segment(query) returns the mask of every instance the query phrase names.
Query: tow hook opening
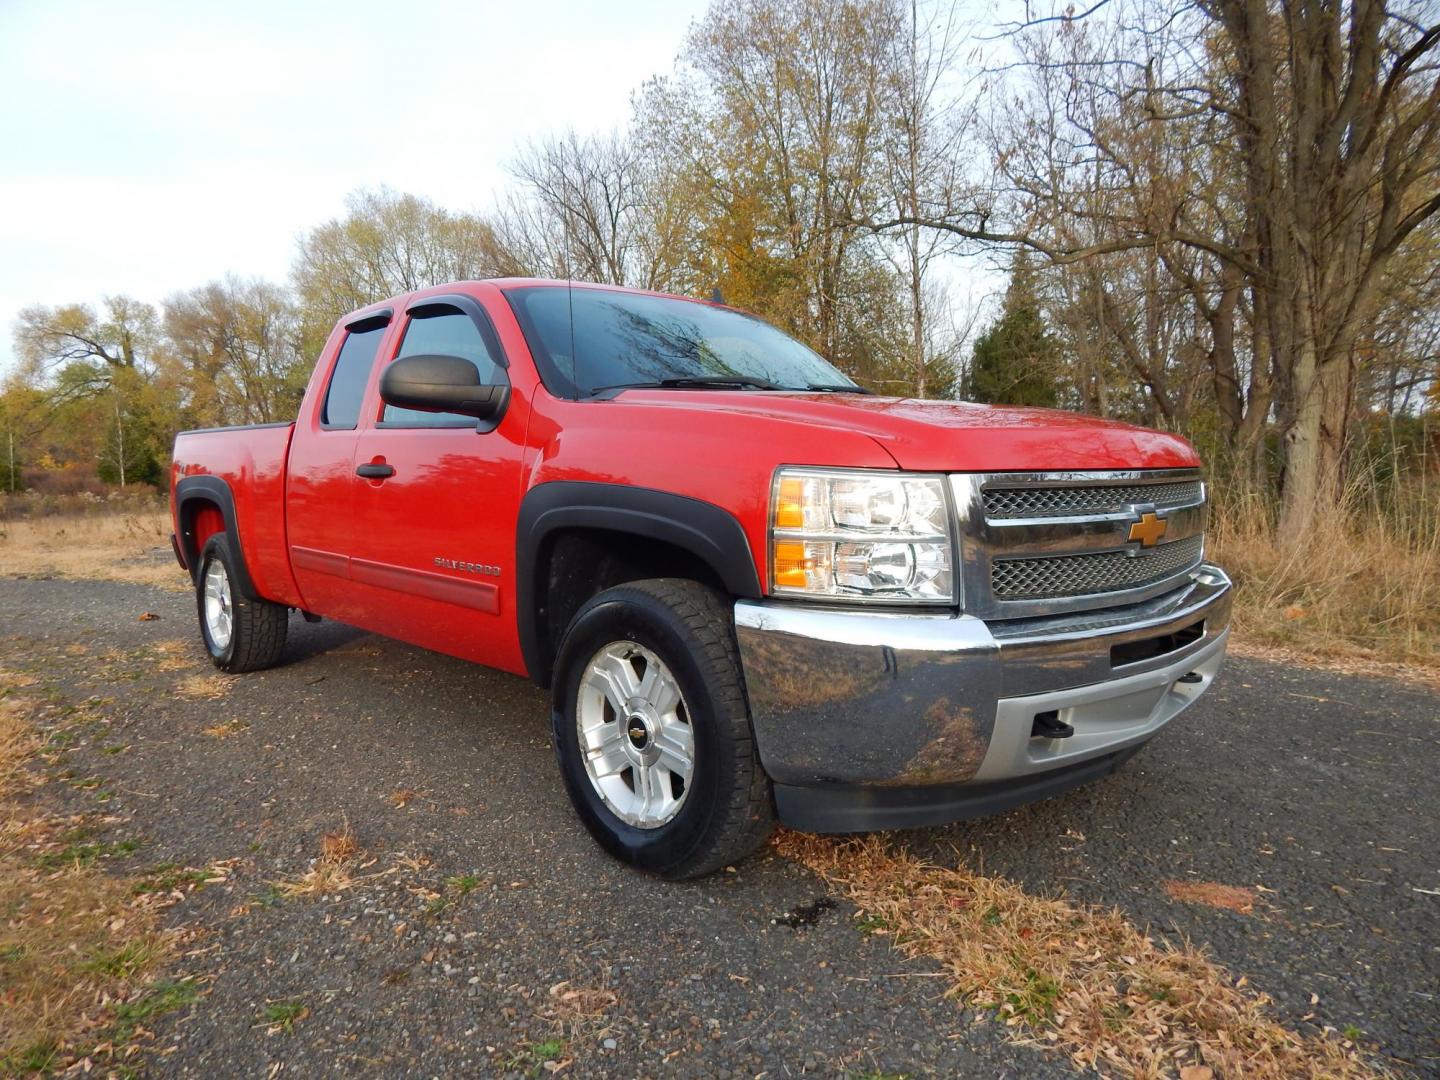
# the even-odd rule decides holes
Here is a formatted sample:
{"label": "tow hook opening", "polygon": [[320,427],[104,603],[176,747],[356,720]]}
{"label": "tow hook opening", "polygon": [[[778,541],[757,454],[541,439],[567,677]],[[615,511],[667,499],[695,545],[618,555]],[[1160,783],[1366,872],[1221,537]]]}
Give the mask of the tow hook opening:
{"label": "tow hook opening", "polygon": [[1068,738],[1074,734],[1073,726],[1060,720],[1057,710],[1046,710],[1035,714],[1032,725],[1031,738],[1059,739]]}

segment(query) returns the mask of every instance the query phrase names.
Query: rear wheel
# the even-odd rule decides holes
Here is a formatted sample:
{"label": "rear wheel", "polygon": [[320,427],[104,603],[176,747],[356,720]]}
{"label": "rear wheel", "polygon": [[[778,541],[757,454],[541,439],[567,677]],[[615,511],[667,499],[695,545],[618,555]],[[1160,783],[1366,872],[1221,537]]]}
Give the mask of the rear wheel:
{"label": "rear wheel", "polygon": [[569,796],[584,824],[606,850],[626,862],[671,879],[698,877],[741,859],[765,841],[774,825],[771,789],[754,750],[728,603],[711,589],[685,580],[652,580],[606,590],[582,606],[567,631],[557,660],[553,722],[556,752]]}
{"label": "rear wheel", "polygon": [[243,597],[236,586],[236,558],[224,533],[209,538],[202,551],[197,587],[197,607],[202,638],[216,668],[231,673],[242,673],[267,668],[278,662],[283,652],[288,628],[288,608],[283,605]]}

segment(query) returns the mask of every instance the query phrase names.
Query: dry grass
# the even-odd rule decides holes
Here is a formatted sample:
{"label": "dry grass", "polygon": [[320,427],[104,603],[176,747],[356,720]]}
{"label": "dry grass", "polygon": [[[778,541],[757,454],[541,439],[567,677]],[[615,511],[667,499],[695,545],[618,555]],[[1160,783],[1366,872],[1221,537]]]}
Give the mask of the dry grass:
{"label": "dry grass", "polygon": [[41,856],[63,848],[62,830],[73,823],[48,817],[31,797],[40,784],[27,764],[40,747],[30,719],[34,704],[21,696],[25,680],[0,672],[0,1075],[23,1075],[68,1067],[101,1042],[109,1055],[128,1052],[114,1044],[134,1037],[134,1029],[113,1040],[123,1013],[143,1014],[152,990],[143,986],[143,976],[168,953],[168,940],[157,931],[155,898],[136,894],[136,880],[110,874],[78,859],[57,870]]}
{"label": "dry grass", "polygon": [[156,657],[152,664],[155,670],[163,672],[170,672],[189,669],[197,665],[196,648],[192,642],[178,639],[171,639],[156,643],[151,648]]}
{"label": "dry grass", "polygon": [[1004,879],[930,865],[875,838],[843,842],[782,831],[776,847],[842,889],[861,910],[864,929],[888,935],[900,953],[938,963],[952,993],[973,1007],[993,1009],[1018,1039],[1037,1042],[1067,1054],[1078,1068],[1135,1078],[1182,1075],[1228,1078],[1351,1078],[1385,1076],[1338,1038],[1305,1037],[1268,1018],[1265,999],[1211,961],[1198,948],[1158,943],[1132,926],[1117,912],[1082,907],[1062,899],[1035,898]]}
{"label": "dry grass", "polygon": [[546,1003],[539,1010],[541,1015],[555,1024],[573,1039],[602,1019],[618,1002],[618,996],[611,990],[602,986],[575,985],[572,981],[566,980],[551,986],[548,991]]}
{"label": "dry grass", "polygon": [[356,838],[347,821],[337,830],[325,833],[321,839],[321,852],[306,872],[297,877],[278,882],[277,887],[286,897],[306,897],[315,898],[340,892],[353,886],[357,881],[355,864],[361,852]]}
{"label": "dry grass", "polygon": [[20,680],[0,671],[0,715],[0,799],[9,799],[30,785],[26,763],[39,744],[19,702],[12,694]]}
{"label": "dry grass", "polygon": [[235,677],[219,674],[193,675],[180,679],[175,686],[175,690],[180,696],[195,700],[217,700],[227,695],[235,681]]}
{"label": "dry grass", "polygon": [[[111,580],[151,585],[175,591],[190,591],[189,579],[168,554],[171,526],[168,514],[159,510],[109,515],[68,515],[0,521],[0,575],[53,575],[66,578]],[[166,549],[166,557],[156,557],[156,548]]]}
{"label": "dry grass", "polygon": [[250,725],[246,721],[236,720],[230,720],[203,729],[203,734],[215,738],[222,739],[231,737],[242,733],[248,730]]}
{"label": "dry grass", "polygon": [[1419,478],[1401,490],[1383,495],[1357,485],[1300,545],[1283,545],[1276,533],[1271,506],[1257,497],[1232,498],[1217,509],[1209,535],[1210,554],[1236,579],[1235,629],[1243,644],[1282,649],[1339,664],[1372,663],[1440,668],[1440,490],[1435,481]]}

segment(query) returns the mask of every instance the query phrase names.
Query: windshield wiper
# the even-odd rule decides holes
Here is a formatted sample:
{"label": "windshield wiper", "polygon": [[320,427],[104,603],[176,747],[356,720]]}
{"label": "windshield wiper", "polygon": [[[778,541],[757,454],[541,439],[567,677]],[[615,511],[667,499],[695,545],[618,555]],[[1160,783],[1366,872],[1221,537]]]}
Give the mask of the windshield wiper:
{"label": "windshield wiper", "polygon": [[850,384],[833,384],[809,383],[804,387],[807,391],[824,392],[840,392],[862,394],[872,394],[873,392],[862,386]]}
{"label": "windshield wiper", "polygon": [[673,377],[656,380],[606,385],[593,388],[589,391],[589,396],[612,390],[648,388],[668,388],[745,389],[779,390],[784,388],[767,380],[741,375],[726,375],[722,376],[695,376]]}

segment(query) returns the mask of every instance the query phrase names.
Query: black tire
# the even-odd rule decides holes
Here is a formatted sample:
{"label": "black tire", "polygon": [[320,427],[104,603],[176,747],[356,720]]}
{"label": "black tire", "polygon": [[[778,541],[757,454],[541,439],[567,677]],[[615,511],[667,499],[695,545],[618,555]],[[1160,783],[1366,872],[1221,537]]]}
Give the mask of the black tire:
{"label": "black tire", "polygon": [[[280,660],[286,643],[289,607],[263,600],[245,598],[238,585],[237,558],[224,534],[216,534],[209,539],[202,550],[196,586],[197,611],[202,639],[216,667],[223,671],[236,674],[259,670],[273,666]],[[223,567],[229,585],[231,620],[231,631],[228,642],[219,645],[212,635],[206,617],[205,582],[211,566],[216,563]]]}
{"label": "black tire", "polygon": [[[711,589],[689,580],[655,579],[619,586],[598,594],[579,609],[566,632],[556,661],[552,723],[556,752],[563,780],[577,813],[596,840],[612,855],[631,865],[671,880],[699,877],[739,861],[763,844],[774,828],[773,794],[754,747],[729,601]],[[630,640],[654,652],[673,673],[682,695],[694,742],[694,762],[690,788],[674,817],[658,827],[644,828],[626,823],[604,803],[586,771],[577,730],[578,695],[586,667],[601,648]]]}

